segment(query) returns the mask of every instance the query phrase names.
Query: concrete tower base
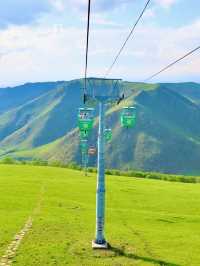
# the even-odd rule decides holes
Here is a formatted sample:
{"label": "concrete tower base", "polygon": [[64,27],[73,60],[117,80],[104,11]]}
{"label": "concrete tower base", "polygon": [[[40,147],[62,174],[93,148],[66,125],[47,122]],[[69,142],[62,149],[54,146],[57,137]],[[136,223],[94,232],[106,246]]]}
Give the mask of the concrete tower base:
{"label": "concrete tower base", "polygon": [[102,244],[99,244],[94,241],[96,240],[93,240],[92,243],[92,248],[95,249],[108,249],[108,243],[106,242]]}

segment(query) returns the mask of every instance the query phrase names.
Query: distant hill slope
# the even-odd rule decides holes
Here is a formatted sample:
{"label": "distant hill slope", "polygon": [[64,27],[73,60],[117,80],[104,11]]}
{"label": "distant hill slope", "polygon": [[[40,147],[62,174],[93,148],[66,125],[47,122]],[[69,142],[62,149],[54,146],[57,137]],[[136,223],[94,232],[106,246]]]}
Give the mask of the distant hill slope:
{"label": "distant hill slope", "polygon": [[[128,98],[123,102],[116,106],[109,106],[107,114],[107,125],[113,129],[113,139],[111,143],[106,145],[106,166],[110,168],[119,168],[126,169],[131,168],[172,173],[192,174],[196,174],[200,173],[200,109],[199,105],[200,101],[200,84],[192,83],[166,84],[144,84],[124,82],[125,91]],[[67,82],[45,83],[49,85],[42,91],[43,84],[35,86],[31,83],[30,88],[30,95],[28,96],[28,87],[24,90],[18,92],[21,96],[21,105],[19,100],[13,103],[9,102],[5,105],[0,103],[0,110],[4,110],[0,116],[0,156],[13,156],[22,159],[26,159],[39,158],[51,160],[60,160],[65,162],[74,161],[81,162],[77,124],[77,109],[82,106],[81,91],[83,84],[83,80],[76,80]],[[137,124],[135,128],[127,130],[120,127],[119,119],[121,108],[130,105],[137,105]],[[96,122],[93,135],[90,140],[91,145],[95,146],[97,135],[97,122]],[[9,95],[16,92],[20,88],[9,88]],[[95,165],[97,159],[93,156],[90,160],[90,165]]]}
{"label": "distant hill slope", "polygon": [[61,137],[71,130],[76,126],[76,113],[78,108],[81,104],[81,97],[75,97],[79,94],[73,83],[65,84],[61,87],[57,87],[53,90],[47,92],[27,103],[0,116],[0,137],[1,141],[0,144],[3,149],[24,149],[37,147],[55,140],[60,137]]}
{"label": "distant hill slope", "polygon": [[0,98],[2,99],[0,105],[0,111],[1,113],[17,107],[26,103],[26,102],[38,97],[47,92],[53,89],[56,89],[54,88],[63,84],[62,80],[61,82],[53,82],[33,83],[27,83],[23,85],[11,88],[10,87],[6,88],[1,88],[0,91]]}
{"label": "distant hill slope", "polygon": [[165,87],[173,90],[189,99],[198,104],[200,104],[200,85],[196,83],[192,82],[186,82],[184,83],[177,83],[163,84]]}

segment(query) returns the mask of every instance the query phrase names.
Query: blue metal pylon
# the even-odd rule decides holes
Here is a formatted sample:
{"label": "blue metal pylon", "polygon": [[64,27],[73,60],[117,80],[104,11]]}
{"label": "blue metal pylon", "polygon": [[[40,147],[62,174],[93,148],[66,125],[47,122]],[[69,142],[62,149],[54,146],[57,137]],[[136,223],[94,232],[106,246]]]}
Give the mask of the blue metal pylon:
{"label": "blue metal pylon", "polygon": [[120,87],[121,79],[112,79],[92,78],[88,78],[88,82],[92,85],[87,89],[86,95],[85,93],[84,97],[87,103],[93,104],[99,102],[99,120],[98,143],[98,169],[97,180],[96,203],[96,234],[95,239],[92,243],[92,248],[99,248],[103,249],[109,247],[105,239],[104,233],[105,211],[105,164],[104,159],[105,137],[105,110],[106,104],[111,103],[115,103],[119,102],[122,98],[120,95],[120,91],[121,85]]}
{"label": "blue metal pylon", "polygon": [[105,124],[104,120],[105,112],[105,106],[103,102],[99,102],[99,121],[98,142],[98,169],[97,182],[96,203],[96,236],[95,243],[98,244],[104,244],[106,243],[104,235],[104,230],[105,210],[105,172],[104,151],[104,134]]}

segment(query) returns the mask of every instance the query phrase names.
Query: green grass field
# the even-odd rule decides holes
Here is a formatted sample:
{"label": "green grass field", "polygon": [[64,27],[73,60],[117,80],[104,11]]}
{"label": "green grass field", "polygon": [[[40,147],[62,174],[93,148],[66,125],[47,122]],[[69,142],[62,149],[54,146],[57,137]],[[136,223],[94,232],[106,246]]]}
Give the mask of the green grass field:
{"label": "green grass field", "polygon": [[21,230],[29,217],[33,217],[33,226],[24,238],[13,261],[13,265],[28,266],[62,265],[93,266],[104,265],[108,266],[145,265],[183,265],[187,266],[200,265],[200,184],[173,183],[161,181],[112,176],[107,176],[106,237],[112,248],[107,251],[92,251],[91,242],[94,236],[95,226],[95,202],[96,180],[95,175],[91,174],[86,178],[82,172],[60,168],[8,165],[0,165],[0,256],[2,256],[16,233]]}

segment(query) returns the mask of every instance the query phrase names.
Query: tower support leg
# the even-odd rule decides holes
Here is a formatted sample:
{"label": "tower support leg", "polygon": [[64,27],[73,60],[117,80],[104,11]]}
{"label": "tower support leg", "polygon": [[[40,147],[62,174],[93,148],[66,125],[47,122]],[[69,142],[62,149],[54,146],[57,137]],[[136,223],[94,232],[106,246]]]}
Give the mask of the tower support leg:
{"label": "tower support leg", "polygon": [[104,141],[105,120],[104,122],[105,114],[105,105],[102,101],[99,104],[99,122],[98,143],[98,168],[97,181],[96,202],[96,235],[95,239],[92,243],[92,248],[104,249],[108,248],[108,245],[105,239],[104,234],[104,230],[105,208],[105,170],[104,153],[105,139]]}

